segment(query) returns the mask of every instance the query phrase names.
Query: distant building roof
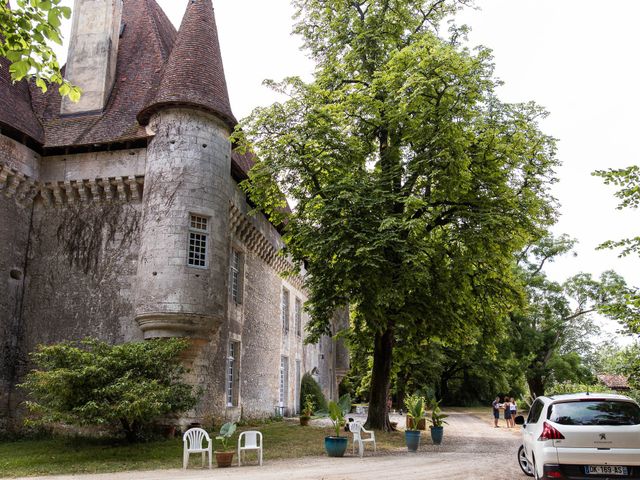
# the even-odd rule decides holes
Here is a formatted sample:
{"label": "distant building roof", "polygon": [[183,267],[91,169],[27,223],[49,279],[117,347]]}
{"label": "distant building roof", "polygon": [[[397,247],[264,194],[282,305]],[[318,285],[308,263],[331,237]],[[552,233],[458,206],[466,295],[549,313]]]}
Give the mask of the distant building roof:
{"label": "distant building roof", "polygon": [[597,377],[599,381],[607,387],[614,390],[626,390],[630,389],[627,377],[620,375],[598,374]]}

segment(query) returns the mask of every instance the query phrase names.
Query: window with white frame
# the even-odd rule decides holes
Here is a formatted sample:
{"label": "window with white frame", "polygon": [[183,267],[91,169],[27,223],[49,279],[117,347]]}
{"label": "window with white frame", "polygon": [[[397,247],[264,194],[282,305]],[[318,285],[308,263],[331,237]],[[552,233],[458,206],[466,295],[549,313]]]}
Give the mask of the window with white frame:
{"label": "window with white frame", "polygon": [[289,317],[290,295],[290,291],[283,287],[281,297],[281,316],[283,332],[288,335],[289,329]]}
{"label": "window with white frame", "polygon": [[300,299],[296,297],[295,299],[294,312],[295,323],[296,333],[298,336],[302,336],[302,303]]}
{"label": "window with white frame", "polygon": [[281,356],[280,375],[280,393],[279,397],[280,405],[285,407],[287,406],[288,378],[288,357],[284,356]]}
{"label": "window with white frame", "polygon": [[231,264],[230,269],[231,275],[230,284],[231,294],[233,301],[237,304],[242,303],[242,254],[234,249],[231,255]]}
{"label": "window with white frame", "polygon": [[227,363],[226,390],[226,402],[228,407],[238,406],[238,393],[237,389],[238,381],[238,362],[240,351],[240,343],[235,341],[229,341],[229,347]]}
{"label": "window with white frame", "polygon": [[207,264],[208,230],[208,218],[203,216],[191,214],[190,216],[188,254],[187,265],[195,267],[206,268]]}

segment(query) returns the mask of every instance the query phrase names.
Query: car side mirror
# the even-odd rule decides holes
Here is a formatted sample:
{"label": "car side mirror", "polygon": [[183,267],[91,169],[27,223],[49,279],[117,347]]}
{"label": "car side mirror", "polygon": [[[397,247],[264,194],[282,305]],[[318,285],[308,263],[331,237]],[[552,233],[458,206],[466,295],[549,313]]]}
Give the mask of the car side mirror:
{"label": "car side mirror", "polygon": [[524,425],[525,423],[525,421],[524,416],[520,415],[518,416],[516,416],[514,420],[515,420],[515,424],[520,425]]}

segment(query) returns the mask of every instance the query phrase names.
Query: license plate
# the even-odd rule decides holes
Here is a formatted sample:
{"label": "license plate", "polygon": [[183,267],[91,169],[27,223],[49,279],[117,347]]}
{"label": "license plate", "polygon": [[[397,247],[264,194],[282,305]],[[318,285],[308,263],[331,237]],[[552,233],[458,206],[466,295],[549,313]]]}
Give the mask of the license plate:
{"label": "license plate", "polygon": [[627,467],[619,466],[602,466],[600,465],[596,466],[590,465],[585,467],[586,474],[597,474],[620,475],[628,475],[628,471]]}

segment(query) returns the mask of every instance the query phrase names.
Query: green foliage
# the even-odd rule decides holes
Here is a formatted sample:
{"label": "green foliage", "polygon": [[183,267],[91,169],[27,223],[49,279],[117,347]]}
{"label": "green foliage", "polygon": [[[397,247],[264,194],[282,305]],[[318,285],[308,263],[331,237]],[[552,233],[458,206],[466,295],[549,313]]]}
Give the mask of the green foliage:
{"label": "green foliage", "polygon": [[30,399],[27,406],[32,415],[30,422],[34,424],[61,422],[72,424],[120,427],[129,441],[139,440],[142,428],[161,416],[183,412],[193,407],[198,399],[192,388],[181,379],[185,371],[180,362],[180,355],[188,346],[187,340],[163,339],[112,345],[93,339],[87,339],[81,342],[65,342],[48,346],[41,346],[30,356],[37,369],[30,372],[21,386],[26,390]]}
{"label": "green foliage", "polygon": [[349,394],[346,394],[339,398],[338,402],[330,401],[328,407],[328,415],[333,424],[333,428],[335,429],[336,437],[340,436],[340,428],[345,425],[345,415],[351,411],[351,398]]}
{"label": "green foliage", "polygon": [[304,405],[302,409],[304,415],[307,416],[312,416],[316,408],[316,403],[315,403],[313,395],[309,394],[308,393],[305,397]]}
{"label": "green foliage", "polygon": [[321,388],[310,373],[306,372],[302,377],[300,391],[300,404],[301,410],[304,410],[305,406],[302,402],[307,400],[307,396],[311,398],[315,407],[315,411],[327,411],[327,403]]}
{"label": "green foliage", "polygon": [[[482,48],[472,51],[462,44],[464,29],[452,27],[449,38],[438,37],[436,26],[466,1],[409,0],[358,2],[299,0],[297,30],[318,66],[311,84],[294,77],[268,84],[289,97],[287,101],[255,110],[233,136],[240,149],[253,149],[259,158],[243,186],[258,208],[279,225],[286,216],[285,253],[307,268],[306,286],[310,295],[307,305],[311,315],[308,342],[333,333],[331,323],[334,310],[349,303],[356,313],[352,333],[376,353],[372,370],[369,425],[382,429],[383,420],[371,416],[384,414],[391,371],[392,346],[381,340],[401,338],[407,344],[437,337],[445,341],[480,337],[481,332],[505,328],[497,323],[521,298],[521,289],[513,268],[513,255],[542,235],[555,218],[554,201],[549,192],[556,164],[554,139],[540,131],[538,123],[547,113],[535,104],[506,104],[496,99],[491,52]],[[287,196],[297,203],[293,214],[284,209]]]}
{"label": "green foliage", "polygon": [[407,409],[407,416],[410,416],[412,419],[412,425],[414,427],[408,430],[418,430],[419,425],[422,420],[426,417],[425,401],[424,397],[414,394],[407,397],[405,401],[405,405]]}
{"label": "green foliage", "polygon": [[622,277],[611,271],[605,272],[597,279],[588,274],[578,274],[561,283],[549,280],[543,272],[543,265],[570,251],[574,243],[566,237],[556,239],[549,237],[527,248],[520,257],[518,266],[522,280],[526,287],[526,304],[510,313],[511,329],[514,333],[513,350],[523,369],[532,396],[544,395],[551,384],[565,382],[590,383],[594,382],[593,374],[585,363],[593,354],[593,345],[590,338],[597,335],[600,331],[589,314],[597,312],[614,320],[625,322],[634,316],[627,306],[627,298],[631,291]]}
{"label": "green foliage", "polygon": [[[604,184],[616,186],[619,190],[614,194],[620,201],[617,207],[620,210],[627,208],[632,208],[637,209],[640,205],[640,166],[636,165],[622,169],[597,170],[591,174],[604,179]],[[610,240],[600,245],[599,248],[622,248],[620,256],[624,257],[630,254],[640,254],[640,236],[616,241]]]}
{"label": "green foliage", "polygon": [[218,436],[216,436],[216,440],[219,440],[222,446],[223,451],[227,451],[229,448],[229,441],[235,432],[237,427],[236,423],[232,422],[228,422],[222,425]]}
{"label": "green foliage", "polygon": [[[631,208],[636,209],[640,206],[640,166],[633,165],[624,169],[597,170],[592,174],[602,177],[606,185],[613,185],[619,189],[614,195],[620,200],[617,209]],[[626,325],[630,333],[640,334],[640,293],[636,290],[626,292],[626,304],[617,306],[617,313]],[[632,254],[640,255],[640,236],[618,240],[610,240],[603,243],[597,248],[621,248],[620,256],[623,257]]]}
{"label": "green foliage", "polygon": [[432,411],[430,421],[433,427],[441,427],[448,422],[443,420],[449,416],[443,413],[440,406],[441,400],[439,401],[433,399],[430,404],[430,408]]}
{"label": "green foliage", "polygon": [[555,395],[577,393],[593,392],[596,393],[618,393],[611,390],[605,386],[597,383],[591,384],[565,382],[555,384],[544,394],[549,395]]}
{"label": "green foliage", "polygon": [[47,84],[59,84],[59,92],[63,97],[67,96],[73,101],[78,101],[82,90],[63,79],[56,56],[50,45],[52,42],[62,45],[60,26],[62,18],[70,19],[71,13],[71,8],[60,5],[61,0],[16,0],[17,8],[11,9],[5,1],[0,1],[0,57],[5,57],[10,61],[9,69],[12,81],[19,81],[25,78],[33,78],[36,84],[44,93],[47,89]]}

